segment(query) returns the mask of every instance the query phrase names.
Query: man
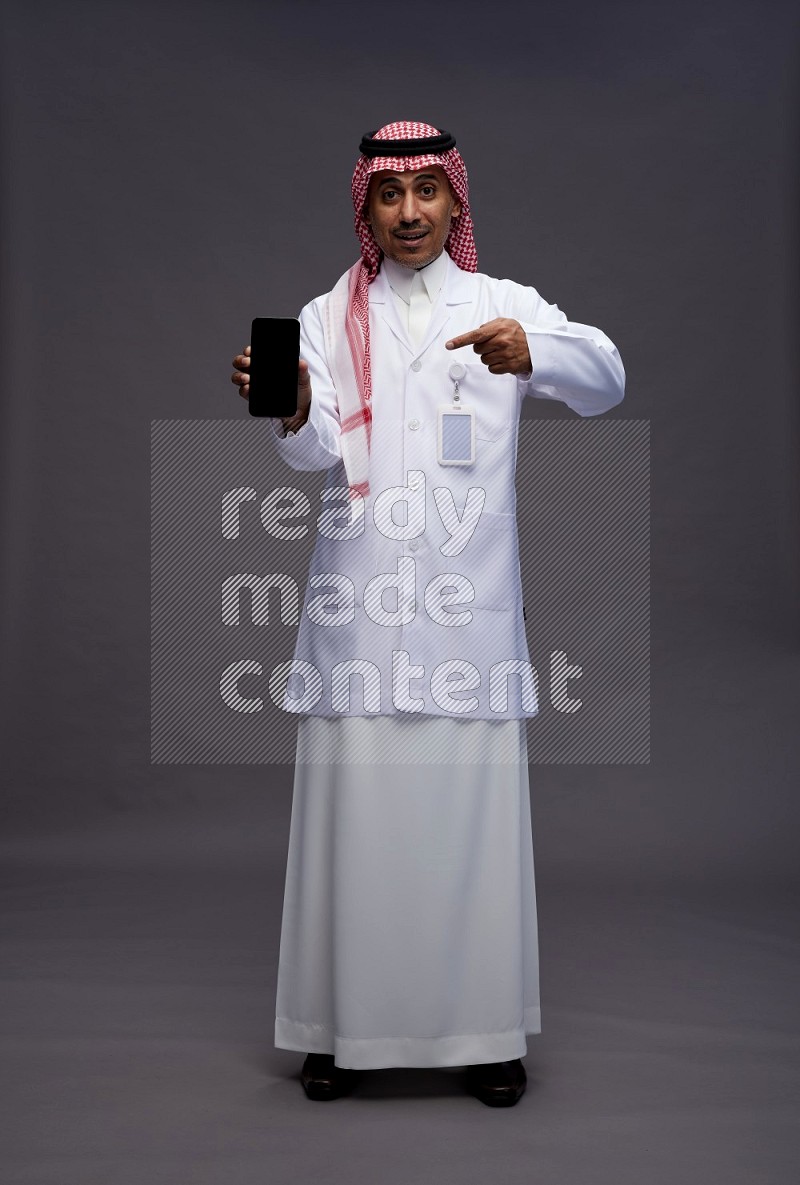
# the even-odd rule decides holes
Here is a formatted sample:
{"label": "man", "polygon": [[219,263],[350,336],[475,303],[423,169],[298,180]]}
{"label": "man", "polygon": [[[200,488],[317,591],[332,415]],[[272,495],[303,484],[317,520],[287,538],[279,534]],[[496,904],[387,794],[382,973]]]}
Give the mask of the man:
{"label": "man", "polygon": [[[582,416],[599,414],[624,398],[624,371],[614,344],[597,329],[572,322],[530,288],[478,274],[466,172],[452,136],[428,124],[398,121],[363,137],[352,186],[361,257],[329,293],[302,309],[297,415],[274,423],[276,450],[292,469],[328,470],[323,497],[345,515],[320,521],[293,665],[286,676],[283,706],[300,714],[278,980],[275,1045],[308,1052],[301,1077],[308,1098],[334,1098],[352,1088],[358,1070],[390,1066],[467,1066],[466,1088],[488,1106],[514,1105],[525,1089],[526,1035],[540,1032],[537,930],[525,723],[539,708],[524,632],[515,515],[515,466],[519,413],[524,396],[561,399]],[[233,381],[248,395],[249,347],[234,359]]]}

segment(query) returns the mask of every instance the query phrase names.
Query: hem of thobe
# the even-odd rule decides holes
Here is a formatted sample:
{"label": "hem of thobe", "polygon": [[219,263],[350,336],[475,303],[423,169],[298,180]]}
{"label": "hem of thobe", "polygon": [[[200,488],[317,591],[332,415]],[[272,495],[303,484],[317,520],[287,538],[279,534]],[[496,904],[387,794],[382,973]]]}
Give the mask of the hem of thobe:
{"label": "hem of thobe", "polygon": [[540,1007],[531,1007],[524,1011],[523,1028],[499,1033],[464,1034],[429,1038],[411,1037],[349,1038],[336,1036],[327,1026],[298,1022],[278,1017],[275,1022],[275,1047],[308,1053],[333,1053],[337,1067],[356,1069],[375,1069],[397,1067],[423,1068],[457,1066],[514,1060],[527,1054],[526,1034],[533,1035],[541,1032]]}

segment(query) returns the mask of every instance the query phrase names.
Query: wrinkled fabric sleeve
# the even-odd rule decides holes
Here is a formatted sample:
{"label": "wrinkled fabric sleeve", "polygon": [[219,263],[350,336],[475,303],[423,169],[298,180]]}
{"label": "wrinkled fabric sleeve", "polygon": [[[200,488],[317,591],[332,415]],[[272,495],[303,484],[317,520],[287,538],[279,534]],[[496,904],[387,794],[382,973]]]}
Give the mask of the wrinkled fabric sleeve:
{"label": "wrinkled fabric sleeve", "polygon": [[306,471],[327,469],[341,460],[340,425],[336,393],[327,363],[322,318],[325,297],[319,297],[305,306],[300,315],[300,357],[308,363],[312,394],[307,422],[295,433],[284,437],[281,419],[271,418],[274,446],[279,456],[293,469]]}
{"label": "wrinkled fabric sleeve", "polygon": [[533,369],[529,377],[520,377],[518,381],[521,392],[532,397],[562,401],[582,417],[601,414],[624,400],[625,372],[617,347],[600,329],[569,320],[557,305],[545,302],[535,289],[513,285],[517,290],[517,317],[526,335]]}

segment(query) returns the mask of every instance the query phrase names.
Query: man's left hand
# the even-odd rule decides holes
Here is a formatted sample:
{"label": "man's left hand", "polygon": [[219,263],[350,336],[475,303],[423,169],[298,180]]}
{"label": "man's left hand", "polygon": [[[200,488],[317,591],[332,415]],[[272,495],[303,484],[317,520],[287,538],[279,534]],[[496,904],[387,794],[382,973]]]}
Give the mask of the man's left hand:
{"label": "man's left hand", "polygon": [[472,344],[474,351],[480,355],[482,361],[492,374],[530,374],[533,369],[525,332],[518,321],[508,318],[497,318],[469,332],[450,340],[446,344],[446,348],[451,350]]}

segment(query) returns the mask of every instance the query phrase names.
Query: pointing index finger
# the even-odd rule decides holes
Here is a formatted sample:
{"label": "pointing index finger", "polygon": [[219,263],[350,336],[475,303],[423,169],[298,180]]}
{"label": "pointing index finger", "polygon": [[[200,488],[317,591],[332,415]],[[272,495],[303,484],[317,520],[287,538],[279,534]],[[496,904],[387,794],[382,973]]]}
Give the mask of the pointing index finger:
{"label": "pointing index finger", "polygon": [[486,339],[491,336],[491,332],[483,327],[480,327],[456,337],[445,343],[445,348],[450,349],[456,349],[466,345],[475,344]]}

